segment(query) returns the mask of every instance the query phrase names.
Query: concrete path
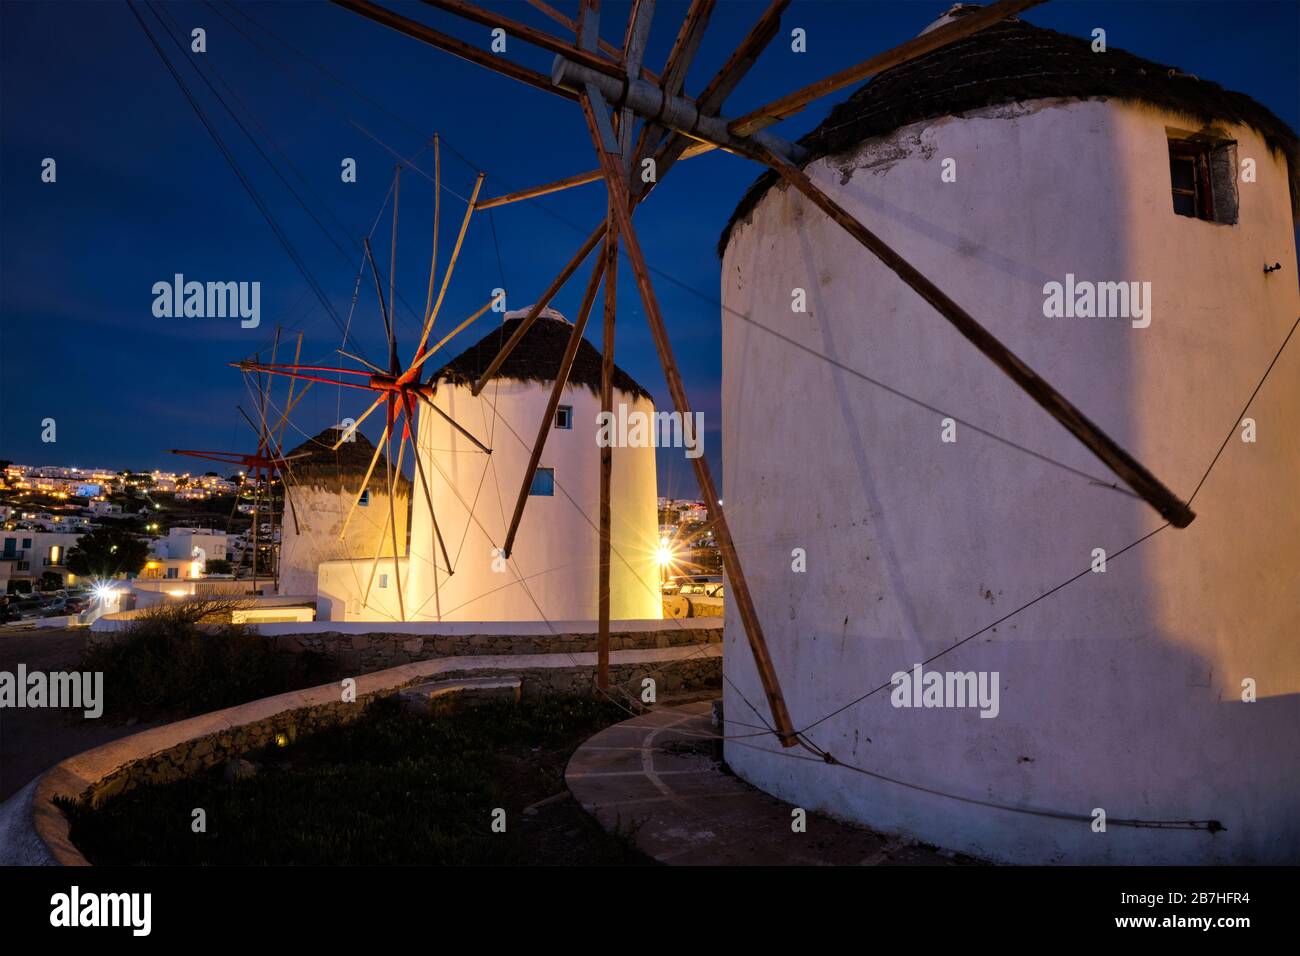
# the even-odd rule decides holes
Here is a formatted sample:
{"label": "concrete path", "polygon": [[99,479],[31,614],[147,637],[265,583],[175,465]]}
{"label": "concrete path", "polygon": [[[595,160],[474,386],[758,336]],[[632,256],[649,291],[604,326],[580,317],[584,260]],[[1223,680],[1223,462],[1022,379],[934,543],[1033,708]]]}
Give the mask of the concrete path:
{"label": "concrete path", "polygon": [[605,729],[577,748],[566,769],[566,782],[574,797],[610,831],[628,834],[642,851],[663,863],[690,865],[951,865],[973,861],[929,847],[877,833],[809,812],[806,833],[792,832],[792,807],[738,779],[721,763],[721,741],[712,725],[710,700],[656,710]]}

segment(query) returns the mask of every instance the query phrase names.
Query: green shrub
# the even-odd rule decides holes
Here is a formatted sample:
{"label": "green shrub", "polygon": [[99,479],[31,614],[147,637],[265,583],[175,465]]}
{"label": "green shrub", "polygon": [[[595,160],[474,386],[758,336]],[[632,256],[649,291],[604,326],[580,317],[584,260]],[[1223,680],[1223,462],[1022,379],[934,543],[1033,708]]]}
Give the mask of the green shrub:
{"label": "green shrub", "polygon": [[296,654],[278,650],[249,627],[230,623],[231,612],[244,604],[233,600],[193,599],[160,605],[145,612],[109,643],[88,647],[83,654],[82,669],[105,673],[105,713],[110,719],[176,717],[202,713],[325,682],[332,674],[323,655],[308,652]]}

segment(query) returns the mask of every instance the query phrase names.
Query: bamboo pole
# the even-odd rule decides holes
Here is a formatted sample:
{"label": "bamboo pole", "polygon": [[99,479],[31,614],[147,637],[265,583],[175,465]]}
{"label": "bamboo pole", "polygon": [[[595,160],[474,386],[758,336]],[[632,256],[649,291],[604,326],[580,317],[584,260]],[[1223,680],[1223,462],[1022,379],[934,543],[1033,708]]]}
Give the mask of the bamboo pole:
{"label": "bamboo pole", "polygon": [[[288,402],[282,412],[282,420],[286,424],[289,415],[310,389],[314,383],[308,381],[306,385]],[[280,436],[283,441],[283,429]]]}
{"label": "bamboo pole", "polygon": [[[579,186],[601,181],[603,177],[601,170],[595,169],[479,202],[475,205],[477,210],[485,210],[551,194]],[[680,152],[674,159],[688,159],[718,149],[715,145],[683,137]],[[667,169],[662,160],[657,160],[657,176]],[[636,156],[641,156],[641,148],[639,144]],[[644,133],[640,144],[645,142]]]}
{"label": "bamboo pole", "polygon": [[[267,388],[263,374],[259,371],[259,424],[253,428],[258,437],[258,458],[265,458],[265,436]],[[257,592],[257,571],[259,523],[259,505],[261,498],[263,484],[259,483],[258,490],[255,494],[253,508],[253,591]],[[276,364],[277,353],[281,329],[277,325],[272,347],[271,364]],[[254,470],[255,482],[260,479],[262,467],[259,463]]]}
{"label": "bamboo pole", "polygon": [[389,426],[386,424],[379,443],[375,445],[375,450],[358,492],[340,530],[339,539],[343,540],[352,517],[359,504],[361,496],[366,492],[371,475],[376,465],[384,443],[388,437]]}
{"label": "bamboo pole", "polygon": [[[418,438],[418,425],[413,442],[413,451],[417,469],[430,512],[432,525],[435,537],[443,556],[449,577],[453,572],[446,546],[438,525],[429,487],[419,451]],[[437,589],[436,576],[435,577],[435,598]],[[408,418],[412,418],[411,412],[407,412]],[[434,562],[435,571],[437,569],[436,562]]]}
{"label": "bamboo pole", "polygon": [[445,11],[480,25],[504,29],[507,34],[552,53],[568,56],[573,56],[592,68],[614,75],[621,73],[618,67],[607,59],[521,22],[484,9],[464,0],[422,0],[425,4]]}
{"label": "bamboo pole", "polygon": [[604,269],[605,261],[603,256],[598,258],[592,272],[578,315],[571,332],[556,375],[521,484],[502,550],[503,557],[509,558],[528,497],[532,480],[554,422],[554,417],[573,362],[583,339],[583,334]]}
{"label": "bamboo pole", "polygon": [[[278,430],[279,434],[277,444],[283,443],[284,433],[287,427],[289,410],[293,408],[296,380],[291,377],[285,407],[280,417],[280,421],[272,429],[272,435]],[[300,362],[302,345],[304,334],[300,331],[297,336],[294,359],[295,366]]]}
{"label": "bamboo pole", "polygon": [[427,405],[467,439],[487,454],[491,454],[491,450],[434,403],[422,390],[416,393]]}
{"label": "bamboo pole", "polygon": [[701,42],[717,0],[692,0],[667,59],[660,86],[669,95],[675,96],[680,93],[687,73]]}
{"label": "bamboo pole", "polygon": [[498,56],[364,0],[330,0],[335,4],[404,34],[478,65],[543,91],[576,101],[578,96],[568,91],[556,88],[545,75],[515,64]]}
{"label": "bamboo pole", "polygon": [[771,0],[765,11],[697,98],[702,110],[708,110],[715,115],[725,100],[754,65],[759,57],[779,31],[781,18],[791,0]]}
{"label": "bamboo pole", "polygon": [[389,368],[390,373],[396,374],[398,370],[398,362],[395,332],[396,318],[395,275],[397,256],[397,244],[401,164],[395,166],[395,172],[393,188],[393,204],[390,257],[389,295],[388,300],[392,305],[393,312],[392,318],[392,329],[390,333]]}
{"label": "bamboo pole", "polygon": [[[392,562],[399,607],[400,620],[406,620],[400,571],[394,501],[395,489],[393,473],[394,469],[391,457],[391,429],[388,438],[388,453],[385,457],[388,494],[388,507],[392,546]],[[400,478],[401,459],[407,441],[404,434],[399,441],[399,455],[397,463],[398,474]],[[396,424],[395,397],[390,400],[389,418],[391,423]]]}
{"label": "bamboo pole", "polygon": [[1196,517],[1191,509],[1068,400],[907,261],[813,183],[803,171],[755,144],[757,156],[823,211],[949,321],[959,332],[1103,462],[1133,490],[1175,527],[1186,527]]}
{"label": "bamboo pole", "polygon": [[377,409],[379,405],[385,401],[386,397],[386,393],[381,393],[379,397],[354,422],[349,428],[341,432],[338,440],[332,447],[331,451],[337,451],[341,446],[350,436],[354,436],[361,423],[371,414]]}
{"label": "bamboo pole", "polygon": [[494,208],[525,200],[542,196],[577,186],[599,181],[602,177],[600,170],[592,170],[507,194],[482,201],[477,204],[476,209],[483,210]]}
{"label": "bamboo pole", "polygon": [[[721,509],[715,484],[706,457],[692,458],[697,480],[718,540],[728,578],[775,725],[775,732],[783,747],[792,747],[798,742],[731,533]],[[581,100],[588,127],[610,191],[616,227],[632,268],[674,405],[684,419],[691,415],[690,407],[637,236],[632,227],[630,202],[626,183],[621,176],[621,166],[602,148],[591,101],[584,95]]]}
{"label": "bamboo pole", "polygon": [[[609,688],[609,653],[611,598],[611,523],[612,444],[605,444],[600,449],[598,586],[597,685],[602,691]],[[612,411],[618,259],[618,242],[617,229],[607,228],[604,252],[605,259],[603,348],[601,371],[601,412],[607,418]],[[608,215],[613,220],[612,208]]]}
{"label": "bamboo pole", "polygon": [[1045,2],[1045,0],[999,0],[999,1],[914,38],[892,49],[793,92],[753,111],[732,122],[728,128],[735,135],[746,136],[799,112],[815,100],[849,86],[862,82],[872,75],[925,55],[957,40],[975,33],[999,21]]}
{"label": "bamboo pole", "polygon": [[365,366],[373,372],[382,375],[390,374],[385,370],[362,357],[338,347],[336,353],[348,358],[352,359]]}
{"label": "bamboo pole", "polygon": [[550,302],[604,236],[606,227],[603,220],[585,241],[582,246],[544,293],[530,309],[528,314],[492,360],[472,388],[472,394],[477,396],[505,362],[513,350],[523,338],[540,313]]}
{"label": "bamboo pole", "polygon": [[562,87],[584,93],[590,88],[612,107],[629,107],[639,115],[658,124],[671,128],[689,138],[714,144],[726,150],[745,156],[751,142],[760,142],[793,160],[801,161],[808,156],[807,149],[766,130],[757,131],[749,137],[739,137],[729,131],[729,118],[705,115],[691,98],[681,96],[669,97],[656,87],[641,81],[618,80],[558,56],[552,71],[553,80]]}
{"label": "bamboo pole", "polygon": [[441,175],[440,168],[440,134],[434,133],[433,140],[434,164],[435,168],[434,185],[435,209],[434,207],[432,249],[426,297],[426,305],[424,315],[428,316],[432,307],[433,290],[436,279],[436,268],[438,252],[438,245],[440,214]]}
{"label": "bamboo pole", "polygon": [[[288,505],[294,524],[295,534],[300,534],[301,530],[295,506],[289,493],[289,482],[288,478],[292,476],[292,468],[289,462],[300,457],[307,457],[309,453],[304,453],[286,457],[283,452],[283,447],[281,441],[272,438],[272,450],[275,455],[275,468],[281,479],[283,500]],[[282,508],[281,517],[281,529],[284,525]],[[278,591],[278,570],[277,572],[276,586]],[[278,567],[278,551],[277,553],[277,569]]]}
{"label": "bamboo pole", "polygon": [[411,376],[413,372],[417,372],[426,361],[449,341],[484,314],[490,309],[495,299],[493,299],[464,320],[434,345],[418,356],[404,374],[404,377]]}
{"label": "bamboo pole", "polygon": [[[448,569],[449,577],[451,572],[451,565],[436,518],[436,515],[422,462],[418,440],[418,427],[413,442],[413,453],[417,469],[429,509],[431,522],[435,538],[441,549]],[[436,619],[441,621],[440,584],[438,576],[439,570],[436,560],[431,562],[433,569],[435,608]]]}
{"label": "bamboo pole", "polygon": [[[395,338],[387,304],[385,299],[381,280],[369,241],[369,237],[363,237],[363,244],[375,284],[385,328],[386,337],[390,352],[390,360],[394,346]],[[393,365],[390,361],[390,372]]]}
{"label": "bamboo pole", "polygon": [[[791,0],[771,0],[767,8],[698,97],[697,105],[702,115],[717,116],[725,100],[755,64],[758,58],[779,31],[781,17]],[[654,158],[657,179],[661,179],[679,159],[687,159],[719,147],[694,139],[674,130],[671,135],[659,145]],[[657,184],[637,181],[634,186],[634,195],[639,203]],[[642,158],[641,147],[638,147],[638,158]]]}
{"label": "bamboo pole", "polygon": [[[526,0],[529,4],[557,23],[565,27],[572,32],[577,33],[577,26],[576,22],[542,0]],[[622,51],[603,39],[598,39],[598,49],[616,59],[621,59]],[[641,76],[652,82],[658,82],[659,77],[643,65],[641,71]]]}
{"label": "bamboo pole", "polygon": [[425,317],[423,332],[415,353],[417,356],[423,350],[443,302],[463,245],[469,222],[475,207],[475,203],[484,179],[484,173],[480,172],[477,177],[444,276],[437,298],[432,308]]}
{"label": "bamboo pole", "polygon": [[258,523],[258,506],[261,494],[260,485],[257,485],[259,468],[254,468],[253,477],[256,486],[253,499],[252,522],[252,587],[253,593],[257,593],[257,573],[258,539],[259,530]]}
{"label": "bamboo pole", "polygon": [[[375,552],[372,558],[372,565],[367,579],[367,583],[362,598],[362,605],[368,608],[368,602],[377,568],[382,556],[382,551],[384,540],[389,534],[390,522],[394,519],[391,511],[385,514],[385,519],[378,538]],[[387,427],[385,433],[386,437],[388,433]]]}

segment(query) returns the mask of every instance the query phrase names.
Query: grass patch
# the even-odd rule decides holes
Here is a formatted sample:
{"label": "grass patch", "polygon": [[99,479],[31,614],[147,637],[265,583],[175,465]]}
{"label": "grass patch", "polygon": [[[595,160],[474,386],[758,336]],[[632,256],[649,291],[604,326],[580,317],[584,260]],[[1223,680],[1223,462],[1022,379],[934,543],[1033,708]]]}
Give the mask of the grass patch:
{"label": "grass patch", "polygon": [[169,603],[147,610],[111,643],[88,646],[82,656],[81,669],[105,673],[105,715],[109,720],[176,718],[203,713],[326,682],[334,675],[324,655],[309,652],[296,654],[278,650],[250,628],[230,623],[230,614],[241,602],[199,599]]}
{"label": "grass patch", "polygon": [[[71,821],[71,838],[93,864],[245,865],[488,864],[624,864],[648,862],[625,835],[608,835],[571,798],[553,802],[526,816],[523,809],[565,790],[562,771],[573,750],[591,734],[627,716],[616,705],[586,697],[552,697],[515,704],[500,702],[431,717],[412,713],[390,698],[377,701],[353,724],[325,730],[260,756],[257,775],[232,783],[225,780],[221,768],[171,784],[139,788],[111,798],[98,808],[64,800],[60,805]],[[193,809],[206,809],[207,833],[191,832]],[[492,810],[506,809],[506,833],[491,832]]]}

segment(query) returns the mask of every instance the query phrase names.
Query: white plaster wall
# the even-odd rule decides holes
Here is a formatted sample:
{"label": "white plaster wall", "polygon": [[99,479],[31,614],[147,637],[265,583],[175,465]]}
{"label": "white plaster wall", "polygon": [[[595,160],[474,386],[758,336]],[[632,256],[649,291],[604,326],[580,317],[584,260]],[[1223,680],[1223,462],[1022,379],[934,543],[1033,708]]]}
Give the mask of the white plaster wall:
{"label": "white plaster wall", "polygon": [[167,538],[163,539],[167,550],[167,556],[173,559],[182,559],[188,561],[193,559],[192,551],[196,547],[201,548],[206,556],[205,560],[225,560],[228,549],[228,535],[224,533],[197,533],[182,529],[171,529]]}
{"label": "white plaster wall", "polygon": [[[391,544],[377,563],[373,557],[327,561],[319,564],[316,590],[317,620],[335,622],[399,622],[411,619],[412,595],[410,588],[409,559],[401,555],[394,565]],[[402,592],[399,600],[398,587],[399,580]]]}
{"label": "white plaster wall", "polygon": [[[1000,716],[982,720],[974,710],[894,709],[888,688],[806,732],[837,757],[890,779],[782,756],[763,737],[728,743],[725,756],[738,774],[788,801],[999,861],[1090,863],[1296,862],[1300,857],[1300,355],[1293,341],[1249,410],[1260,431],[1256,445],[1233,438],[1195,500],[1196,521],[1116,553],[1163,523],[1145,503],[957,425],[957,443],[940,443],[941,417],[950,414],[1102,480],[1109,471],[899,280],[801,196],[774,189],[733,235],[723,263],[725,497],[727,509],[795,725],[803,728],[984,627],[994,625],[929,667],[999,672]],[[852,154],[809,166],[814,180],[938,284],[1184,499],[1191,495],[1300,311],[1285,165],[1250,128],[1232,128],[1241,156],[1258,160],[1259,182],[1240,185],[1240,223],[1229,227],[1174,215],[1171,204],[1165,127],[1197,129],[1195,122],[1124,102],[1040,102],[907,127]],[[1043,285],[1070,272],[1081,279],[1152,281],[1154,321],[1141,331],[1120,320],[1043,318]],[[767,712],[735,607],[727,609],[725,703],[727,718],[756,723],[742,695]],[[1089,825],[1021,810],[1089,816],[1099,806],[1114,820],[1221,820],[1224,832]],[[999,619],[1088,568],[1094,547],[1109,551],[1108,571],[1086,576],[1000,624]],[[942,411],[920,407],[757,328],[762,326]],[[808,314],[791,313],[791,288],[808,289]],[[1242,679],[1258,681],[1258,703],[1240,703]],[[943,158],[957,159],[958,182],[940,183]],[[791,573],[792,548],[807,549],[807,573]]]}
{"label": "white plaster wall", "polygon": [[[419,441],[434,507],[455,574],[438,573],[437,594],[434,585],[434,560],[445,567],[436,546],[423,490],[416,477],[411,543],[411,591],[415,596],[412,619],[499,621],[594,619],[597,615],[599,490],[599,449],[596,442],[599,397],[586,387],[566,386],[561,403],[573,407],[573,429],[550,429],[540,466],[555,468],[556,495],[529,497],[510,559],[494,571],[493,549],[502,545],[550,389],[550,384],[500,379],[475,398],[467,387],[441,385],[433,401],[493,450],[488,457],[437,415],[422,407],[419,416]],[[656,472],[654,448],[614,448],[611,501],[611,616],[615,619],[656,619],[662,616],[656,551],[658,544]],[[653,414],[653,403],[616,391],[613,403]]]}
{"label": "white plaster wall", "polygon": [[[386,530],[389,503],[387,494],[372,488],[368,504],[356,508],[347,528],[346,537],[340,539],[340,532],[355,499],[356,487],[342,493],[307,484],[289,487],[297,522],[287,506],[281,530],[279,593],[283,595],[316,595],[318,588],[318,567],[324,562],[352,559],[365,560],[368,575],[370,561],[377,552],[391,559],[393,553],[392,530]],[[408,496],[399,490],[394,502],[399,554],[405,551],[409,504]],[[359,597],[364,587],[364,576],[348,574],[349,594]],[[344,579],[331,579],[328,585],[333,589],[341,587]]]}

